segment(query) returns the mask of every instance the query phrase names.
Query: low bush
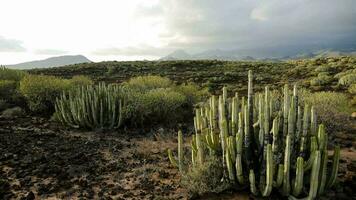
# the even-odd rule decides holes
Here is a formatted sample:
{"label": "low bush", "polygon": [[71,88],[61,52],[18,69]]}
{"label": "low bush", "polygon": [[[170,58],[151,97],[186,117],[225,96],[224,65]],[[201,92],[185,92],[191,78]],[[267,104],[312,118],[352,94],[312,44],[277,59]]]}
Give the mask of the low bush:
{"label": "low bush", "polygon": [[333,81],[333,77],[329,75],[328,75],[324,72],[320,73],[319,73],[317,77],[310,80],[310,85],[313,86],[324,86],[329,84]]}
{"label": "low bush", "polygon": [[182,177],[182,185],[186,188],[194,195],[201,195],[209,193],[219,193],[225,190],[231,186],[225,182],[221,181],[223,177],[223,169],[221,164],[221,160],[213,157],[205,162],[203,166],[195,168],[190,171]]}
{"label": "low bush", "polygon": [[349,93],[356,95],[356,83],[355,83],[351,85],[350,86],[348,89]]}
{"label": "low bush", "polygon": [[27,73],[23,71],[19,70],[9,69],[4,67],[0,67],[0,99],[2,99],[8,103],[8,104],[21,105],[21,107],[24,103],[23,97],[19,94],[18,90],[19,82]]}
{"label": "low bush", "polygon": [[356,73],[350,73],[352,74],[348,74],[343,76],[339,79],[339,84],[341,85],[348,86],[352,84],[356,83]]}
{"label": "low bush", "polygon": [[138,76],[140,77],[135,77],[130,79],[129,81],[125,82],[125,85],[130,88],[136,90],[146,91],[148,90],[160,88],[167,88],[172,87],[173,83],[170,79],[158,76]]}
{"label": "low bush", "polygon": [[127,100],[124,110],[125,115],[130,124],[135,126],[156,123],[163,123],[167,122],[172,123],[179,121],[183,118],[183,113],[187,110],[183,108],[186,101],[186,97],[180,93],[176,92],[169,88],[158,88],[146,91],[145,92],[133,90],[128,90],[126,87],[125,91],[125,95]]}
{"label": "low bush", "polygon": [[183,95],[186,96],[188,103],[192,105],[198,102],[200,102],[207,98],[209,95],[209,93],[207,89],[203,89],[201,88],[197,85],[193,83],[189,83],[187,84],[183,84],[175,87],[174,90]]}
{"label": "low bush", "polygon": [[71,80],[70,78],[70,82],[72,86],[73,87],[80,86],[89,85],[93,85],[94,82],[88,77],[87,76],[79,75],[77,76],[73,76]]}
{"label": "low bush", "polygon": [[54,106],[56,98],[59,97],[62,92],[82,86],[88,85],[92,85],[93,81],[89,78],[85,76],[75,76],[71,79],[64,79],[53,76],[39,75],[26,75],[20,82],[19,92],[26,98],[28,105],[29,109],[34,112],[42,113],[47,114],[52,114],[54,111]]}
{"label": "low bush", "polygon": [[143,126],[147,124],[159,124],[157,123],[172,124],[181,121],[192,115],[193,105],[206,97],[208,92],[205,90],[201,90],[196,84],[176,85],[169,79],[158,76],[144,76],[142,77],[135,77],[122,84],[125,92],[126,102],[124,110],[126,120],[130,125],[137,126]]}
{"label": "low bush", "polygon": [[341,93],[331,92],[320,92],[312,93],[305,91],[302,95],[305,103],[307,103],[310,105],[314,105],[315,109],[316,109],[319,121],[325,124],[327,129],[327,132],[332,133],[336,131],[345,130],[349,129],[349,124],[351,124],[349,117],[351,113],[352,109],[348,98],[345,94]]}
{"label": "low bush", "polygon": [[10,69],[5,67],[0,67],[0,80],[5,80],[20,81],[27,73],[23,71],[19,70]]}
{"label": "low bush", "polygon": [[16,90],[17,85],[16,81],[10,80],[0,80],[0,98],[8,100],[11,99],[14,94]]}
{"label": "low bush", "polygon": [[54,110],[54,103],[57,97],[64,91],[70,88],[71,85],[69,80],[67,80],[52,76],[38,75],[27,75],[20,81],[20,85],[19,89],[22,95],[26,98],[28,105],[29,109],[34,112],[47,113],[52,113]]}

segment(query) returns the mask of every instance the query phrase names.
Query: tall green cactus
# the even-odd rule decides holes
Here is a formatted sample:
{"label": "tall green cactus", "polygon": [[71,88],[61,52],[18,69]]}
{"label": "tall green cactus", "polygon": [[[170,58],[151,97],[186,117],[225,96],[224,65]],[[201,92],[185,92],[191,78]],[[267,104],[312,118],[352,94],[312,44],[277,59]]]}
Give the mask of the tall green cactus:
{"label": "tall green cactus", "polygon": [[117,128],[122,124],[123,118],[124,96],[120,87],[116,85],[107,85],[103,82],[95,86],[90,85],[88,86],[83,86],[68,92],[64,92],[56,101],[55,106],[56,111],[54,115],[56,119],[65,125],[75,128],[104,129],[113,129]]}
{"label": "tall green cactus", "polygon": [[[336,180],[340,155],[340,147],[335,147],[332,170],[328,170],[327,142],[328,138],[323,125],[318,126],[315,107],[301,103],[298,97],[298,89],[295,85],[292,93],[286,84],[283,89],[283,98],[278,100],[266,86],[264,93],[253,94],[253,76],[250,70],[248,76],[248,85],[247,102],[245,97],[234,96],[229,99],[227,90],[225,86],[221,96],[212,96],[207,102],[197,109],[194,117],[195,133],[192,140],[192,167],[198,168],[204,164],[206,157],[213,156],[219,159],[224,171],[223,180],[234,186],[248,186],[253,195],[267,197],[274,191],[280,191],[283,195],[288,196],[292,199],[296,197],[300,198],[309,189],[306,199],[314,199],[325,192],[325,190],[333,186]],[[178,167],[179,162],[171,162]],[[326,176],[328,171],[332,172]]]}
{"label": "tall green cactus", "polygon": [[178,134],[178,160],[175,159],[171,150],[172,149],[168,149],[168,156],[170,161],[172,165],[178,167],[180,172],[183,173],[184,167],[183,155],[184,153],[183,144],[184,146],[183,139],[183,135],[181,131],[179,129]]}

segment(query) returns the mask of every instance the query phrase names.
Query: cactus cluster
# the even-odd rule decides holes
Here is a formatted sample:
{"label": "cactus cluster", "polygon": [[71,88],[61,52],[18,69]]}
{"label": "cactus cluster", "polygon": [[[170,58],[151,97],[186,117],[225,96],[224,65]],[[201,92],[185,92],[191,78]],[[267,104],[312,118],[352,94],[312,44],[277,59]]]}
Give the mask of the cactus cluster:
{"label": "cactus cluster", "polygon": [[63,92],[61,96],[56,99],[55,108],[56,111],[54,115],[56,119],[65,125],[75,128],[104,129],[111,129],[118,128],[122,124],[123,118],[123,97],[120,86],[114,85],[106,85],[105,83],[101,83],[95,86],[89,85],[76,88],[67,92]]}
{"label": "cactus cluster", "polygon": [[[302,105],[298,98],[297,88],[295,85],[292,93],[289,89],[287,84],[283,89],[283,98],[279,99],[270,93],[269,87],[265,87],[264,93],[253,94],[253,81],[252,71],[248,72],[248,92],[247,99],[244,97],[240,98],[237,93],[229,99],[227,89],[223,88],[222,95],[218,96],[213,95],[207,102],[195,110],[194,124],[195,128],[195,133],[192,138],[191,151],[192,170],[203,164],[207,156],[215,156],[220,158],[224,171],[223,180],[230,182],[232,186],[249,186],[252,195],[268,197],[273,190],[280,192],[283,196],[296,197],[305,197],[309,199],[315,199],[317,195],[322,195],[326,189],[334,185],[337,175],[340,153],[340,148],[336,145],[333,157],[333,163],[331,169],[327,168],[328,159],[327,142],[328,137],[323,124],[318,125],[314,108],[309,105]],[[183,141],[182,132],[178,133],[178,160],[175,160],[171,150],[169,150],[169,158],[184,174]]]}

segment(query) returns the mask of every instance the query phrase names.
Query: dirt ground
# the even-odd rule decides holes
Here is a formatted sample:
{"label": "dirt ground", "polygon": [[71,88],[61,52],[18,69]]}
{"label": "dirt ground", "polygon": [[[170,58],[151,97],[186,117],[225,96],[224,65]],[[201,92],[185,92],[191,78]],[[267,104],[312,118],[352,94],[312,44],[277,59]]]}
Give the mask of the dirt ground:
{"label": "dirt ground", "polygon": [[[172,130],[159,129],[149,131],[144,134],[128,130],[124,132],[108,133],[101,133],[66,130],[54,123],[42,118],[27,117],[12,119],[0,118],[0,199],[24,199],[28,200],[35,199],[187,199],[191,197],[187,190],[181,187],[179,183],[179,175],[177,170],[170,166],[166,153],[167,148],[176,148],[176,140]],[[339,187],[330,191],[323,199],[356,199],[356,156],[356,151],[352,148],[343,148],[341,164],[339,172]],[[199,199],[253,199],[245,192],[236,194],[227,192],[220,195],[208,195]]]}

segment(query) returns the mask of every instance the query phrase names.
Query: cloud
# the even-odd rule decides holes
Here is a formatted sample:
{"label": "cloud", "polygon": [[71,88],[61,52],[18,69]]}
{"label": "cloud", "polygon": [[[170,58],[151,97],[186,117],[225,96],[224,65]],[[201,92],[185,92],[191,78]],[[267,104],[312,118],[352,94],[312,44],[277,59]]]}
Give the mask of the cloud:
{"label": "cloud", "polygon": [[64,54],[69,52],[67,51],[56,49],[37,49],[33,52],[36,54],[41,55],[59,55]]}
{"label": "cloud", "polygon": [[116,48],[115,47],[105,48],[98,49],[92,52],[93,55],[104,56],[111,56],[115,55],[124,56],[162,56],[168,54],[166,53],[172,50],[172,49],[163,48],[159,48],[146,45],[138,45],[140,46]]}
{"label": "cloud", "polygon": [[173,48],[183,48],[188,50],[213,48],[230,49],[241,49],[261,51],[261,48],[267,54],[272,50],[278,54],[283,54],[286,49],[296,51],[323,48],[356,48],[356,1],[352,0],[344,0],[340,1],[330,0],[291,0],[287,1],[283,0],[222,0],[218,1],[210,0],[161,0],[153,7],[157,12],[152,12],[152,7],[147,8],[146,13],[143,6],[136,11],[145,14],[145,20],[149,19],[151,12],[157,22],[160,19],[166,29],[160,34],[162,40],[166,42],[166,47]]}
{"label": "cloud", "polygon": [[23,52],[27,50],[22,46],[22,41],[12,39],[8,39],[1,36],[0,37],[0,52]]}

